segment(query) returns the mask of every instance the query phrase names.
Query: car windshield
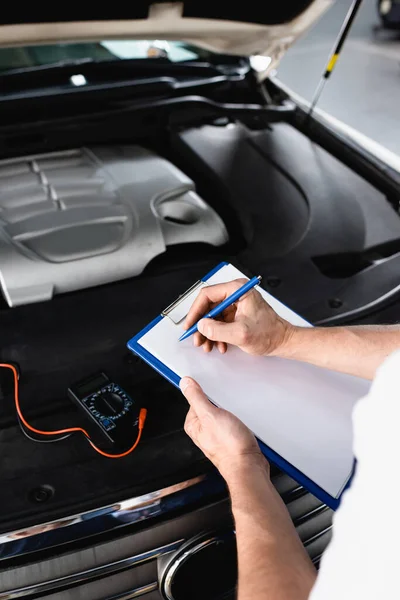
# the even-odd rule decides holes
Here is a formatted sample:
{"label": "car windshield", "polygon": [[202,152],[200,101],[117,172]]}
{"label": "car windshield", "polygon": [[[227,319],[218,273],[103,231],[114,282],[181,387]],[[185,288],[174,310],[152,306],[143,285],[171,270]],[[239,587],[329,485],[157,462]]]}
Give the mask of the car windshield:
{"label": "car windshield", "polygon": [[149,40],[104,40],[99,42],[79,43],[60,43],[48,45],[39,45],[0,49],[0,72],[5,72],[16,69],[21,70],[60,63],[66,63],[76,61],[98,61],[144,59],[164,58],[174,62],[180,62],[196,60],[207,60],[211,53],[179,41]]}

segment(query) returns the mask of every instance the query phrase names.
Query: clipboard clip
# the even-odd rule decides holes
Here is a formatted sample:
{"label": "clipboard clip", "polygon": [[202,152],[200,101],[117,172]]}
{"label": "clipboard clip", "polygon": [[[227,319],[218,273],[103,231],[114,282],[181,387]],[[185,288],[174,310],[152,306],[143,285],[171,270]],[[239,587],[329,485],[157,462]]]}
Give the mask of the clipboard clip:
{"label": "clipboard clip", "polygon": [[205,281],[199,280],[189,288],[183,294],[179,295],[177,299],[164,309],[160,314],[164,317],[169,317],[175,324],[179,324],[186,316],[190,307],[196,296],[198,292],[203,287],[207,285]]}

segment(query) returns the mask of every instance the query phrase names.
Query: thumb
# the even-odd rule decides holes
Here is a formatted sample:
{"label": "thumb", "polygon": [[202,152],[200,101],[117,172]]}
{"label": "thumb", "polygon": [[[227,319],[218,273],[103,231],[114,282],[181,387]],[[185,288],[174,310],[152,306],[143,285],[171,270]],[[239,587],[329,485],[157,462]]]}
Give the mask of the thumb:
{"label": "thumb", "polygon": [[218,321],[211,319],[201,319],[198,324],[198,329],[208,340],[223,342],[235,345],[240,345],[243,341],[243,334],[244,328],[242,323],[235,321],[231,323],[227,323],[222,321]]}
{"label": "thumb", "polygon": [[217,410],[215,406],[210,402],[199,385],[192,378],[188,377],[183,377],[180,381],[180,388],[182,392],[188,401],[190,405],[194,410],[199,417],[214,410]]}

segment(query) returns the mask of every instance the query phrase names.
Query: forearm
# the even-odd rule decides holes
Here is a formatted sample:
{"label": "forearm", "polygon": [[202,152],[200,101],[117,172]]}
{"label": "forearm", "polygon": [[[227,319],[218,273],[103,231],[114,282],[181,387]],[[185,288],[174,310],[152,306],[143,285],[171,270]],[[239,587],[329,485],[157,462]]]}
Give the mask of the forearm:
{"label": "forearm", "polygon": [[232,466],[230,475],[226,476],[232,500],[232,507],[236,528],[239,573],[238,600],[264,600],[268,597],[272,600],[301,600],[307,598],[315,580],[316,575],[315,570],[298,537],[285,506],[269,479],[265,464],[260,458],[256,463],[252,457],[238,465]]}
{"label": "forearm", "polygon": [[303,361],[319,366],[372,380],[377,369],[390,353],[400,348],[400,326],[394,326],[365,326],[322,328],[293,328],[282,347],[275,353],[281,357]]}

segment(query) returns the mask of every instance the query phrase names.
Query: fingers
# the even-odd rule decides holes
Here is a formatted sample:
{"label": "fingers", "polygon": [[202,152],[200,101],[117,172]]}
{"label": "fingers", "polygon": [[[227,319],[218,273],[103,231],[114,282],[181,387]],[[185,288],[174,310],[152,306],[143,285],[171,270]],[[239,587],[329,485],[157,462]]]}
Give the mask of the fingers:
{"label": "fingers", "polygon": [[206,339],[202,346],[205,353],[209,353],[212,351],[213,347],[213,342],[209,340]]}
{"label": "fingers", "polygon": [[210,307],[214,304],[218,304],[228,297],[231,294],[242,286],[247,280],[242,278],[227,283],[204,287],[198,295],[187,315],[185,322],[186,329],[190,327],[209,311]]}
{"label": "fingers", "polygon": [[225,342],[217,342],[217,347],[220,353],[222,354],[226,353],[227,349],[227,346]]}
{"label": "fingers", "polygon": [[[203,350],[206,352],[210,352],[212,350],[214,343],[209,340],[199,333],[195,333],[193,337],[194,341],[193,342],[195,347],[203,346]],[[223,354],[227,351],[227,346],[225,342],[216,342],[216,345],[220,353]]]}
{"label": "fingers", "polygon": [[183,377],[180,382],[180,388],[196,415],[200,417],[205,414],[218,410],[208,399],[199,385],[190,377]]}
{"label": "fingers", "polygon": [[249,331],[245,321],[236,321],[231,323],[227,323],[210,319],[203,319],[199,321],[198,328],[199,330],[208,340],[241,346],[249,341]]}
{"label": "fingers", "polygon": [[193,337],[193,340],[194,346],[198,347],[200,346],[204,343],[205,339],[199,332],[196,332]]}

